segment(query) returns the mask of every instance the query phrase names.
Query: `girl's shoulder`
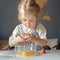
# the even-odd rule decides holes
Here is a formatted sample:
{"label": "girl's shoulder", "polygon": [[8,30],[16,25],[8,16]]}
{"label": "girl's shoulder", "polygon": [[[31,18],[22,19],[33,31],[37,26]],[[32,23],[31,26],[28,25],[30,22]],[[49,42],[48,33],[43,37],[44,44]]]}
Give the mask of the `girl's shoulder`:
{"label": "girl's shoulder", "polygon": [[37,28],[45,28],[43,24],[42,23],[38,23],[36,27]]}
{"label": "girl's shoulder", "polygon": [[18,24],[16,27],[16,28],[20,28],[22,25],[23,24]]}
{"label": "girl's shoulder", "polygon": [[42,23],[38,23],[36,27],[36,30],[40,31],[44,31],[42,30],[46,31],[46,29]]}

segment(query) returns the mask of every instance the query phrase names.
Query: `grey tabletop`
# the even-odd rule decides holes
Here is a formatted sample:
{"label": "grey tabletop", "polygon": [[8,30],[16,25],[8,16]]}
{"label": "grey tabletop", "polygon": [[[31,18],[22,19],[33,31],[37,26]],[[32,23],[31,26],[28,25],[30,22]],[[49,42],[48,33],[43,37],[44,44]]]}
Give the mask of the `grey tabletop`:
{"label": "grey tabletop", "polygon": [[49,50],[51,51],[48,50],[46,54],[41,54],[37,56],[18,56],[17,57],[16,52],[12,51],[0,51],[0,60],[60,60],[60,50]]}

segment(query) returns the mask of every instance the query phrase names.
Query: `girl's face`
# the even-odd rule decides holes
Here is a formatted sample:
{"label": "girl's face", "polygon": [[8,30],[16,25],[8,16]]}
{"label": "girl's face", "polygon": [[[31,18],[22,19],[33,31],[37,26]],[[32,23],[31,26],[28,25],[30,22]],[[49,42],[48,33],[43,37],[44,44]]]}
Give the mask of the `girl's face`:
{"label": "girl's face", "polygon": [[22,22],[22,24],[23,24],[28,28],[35,29],[36,23],[36,17],[33,15],[28,15],[27,17],[26,15]]}

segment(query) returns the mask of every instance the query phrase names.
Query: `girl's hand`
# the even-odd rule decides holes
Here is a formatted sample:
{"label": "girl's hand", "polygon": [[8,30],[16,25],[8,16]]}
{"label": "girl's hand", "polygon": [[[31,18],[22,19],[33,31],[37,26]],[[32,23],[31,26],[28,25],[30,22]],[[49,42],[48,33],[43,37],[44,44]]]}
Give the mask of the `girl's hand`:
{"label": "girl's hand", "polygon": [[24,34],[23,34],[20,36],[23,41],[31,40],[32,34],[28,34],[26,33]]}
{"label": "girl's hand", "polygon": [[35,42],[38,38],[30,34],[29,34],[25,37],[27,37],[26,40],[27,42],[31,41],[29,42]]}

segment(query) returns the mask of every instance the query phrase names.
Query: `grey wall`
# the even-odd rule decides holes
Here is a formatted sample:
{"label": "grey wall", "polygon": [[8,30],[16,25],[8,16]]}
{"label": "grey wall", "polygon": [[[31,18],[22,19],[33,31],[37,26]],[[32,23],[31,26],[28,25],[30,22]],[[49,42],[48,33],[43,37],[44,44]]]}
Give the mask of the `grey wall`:
{"label": "grey wall", "polygon": [[8,38],[11,34],[13,30],[18,23],[17,18],[17,8],[18,0],[0,0],[0,40],[3,39],[8,39]]}
{"label": "grey wall", "polygon": [[[18,24],[17,14],[17,10],[18,0],[0,0],[0,40],[3,39],[8,39],[16,25]],[[47,38],[58,38],[60,42],[60,26],[59,28],[60,24],[60,9],[59,4],[60,6],[60,0],[48,0],[48,4],[47,8],[46,8],[48,12],[51,17],[51,18],[50,22],[42,20],[40,21],[45,27],[47,31]]]}

